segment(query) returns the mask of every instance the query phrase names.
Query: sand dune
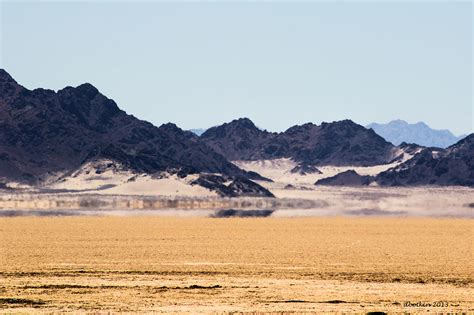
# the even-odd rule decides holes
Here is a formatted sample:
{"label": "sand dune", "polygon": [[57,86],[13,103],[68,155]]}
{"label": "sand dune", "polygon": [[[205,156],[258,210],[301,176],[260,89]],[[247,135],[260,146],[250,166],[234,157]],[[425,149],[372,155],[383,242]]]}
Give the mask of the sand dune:
{"label": "sand dune", "polygon": [[40,188],[50,190],[64,190],[75,191],[79,193],[89,193],[93,191],[98,194],[137,195],[182,196],[210,197],[217,196],[216,193],[197,185],[190,185],[190,182],[196,179],[197,175],[190,175],[184,178],[164,172],[160,174],[152,175],[132,172],[124,167],[119,163],[108,160],[102,160],[86,163],[76,171],[57,177],[51,178]]}
{"label": "sand dune", "polygon": [[[361,175],[376,175],[391,168],[412,157],[411,155],[405,153],[404,158],[400,161],[388,164],[367,167],[349,166],[319,166],[317,167],[323,174],[311,174],[301,175],[297,173],[291,173],[291,170],[298,165],[296,162],[289,158],[276,159],[270,160],[246,161],[233,161],[233,163],[244,170],[257,172],[263,176],[269,178],[278,183],[290,184],[294,185],[303,184],[314,184],[317,180],[328,177],[331,177],[339,173],[349,170],[354,170]],[[399,152],[399,154],[403,154],[403,152]]]}

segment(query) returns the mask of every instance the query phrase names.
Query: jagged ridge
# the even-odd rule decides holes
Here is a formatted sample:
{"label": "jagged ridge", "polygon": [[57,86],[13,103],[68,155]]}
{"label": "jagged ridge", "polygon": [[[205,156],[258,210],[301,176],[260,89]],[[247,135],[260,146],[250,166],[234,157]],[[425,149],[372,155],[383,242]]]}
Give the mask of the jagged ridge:
{"label": "jagged ridge", "polygon": [[393,157],[393,145],[386,141],[372,130],[367,129],[349,120],[340,121],[329,123],[323,123],[319,126],[311,123],[292,127],[281,133],[274,133],[259,129],[247,118],[243,118],[211,128],[201,135],[201,139],[216,151],[231,160],[252,160],[286,158],[292,158],[299,163],[307,165],[348,165],[367,166],[388,163]]}
{"label": "jagged ridge", "polygon": [[262,179],[258,174],[245,172],[226,160],[223,156],[215,152],[190,132],[183,131],[174,124],[165,124],[158,128],[147,122],[138,119],[120,110],[115,102],[101,94],[95,87],[88,83],[75,87],[67,87],[57,92],[44,89],[29,90],[21,86],[4,70],[0,70],[0,176],[26,182],[35,182],[48,174],[76,169],[85,162],[96,159],[108,159],[118,161],[126,167],[139,172],[152,173],[169,169],[181,169],[189,173],[218,173],[231,176]]}

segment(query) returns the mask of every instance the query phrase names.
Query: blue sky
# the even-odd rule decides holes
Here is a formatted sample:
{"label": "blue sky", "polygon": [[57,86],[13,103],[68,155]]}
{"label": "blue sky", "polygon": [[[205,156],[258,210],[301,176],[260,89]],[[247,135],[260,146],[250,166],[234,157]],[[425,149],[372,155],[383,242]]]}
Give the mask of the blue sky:
{"label": "blue sky", "polygon": [[298,2],[130,2],[94,1],[70,3],[64,2],[25,2],[1,1],[0,64],[20,83],[29,88],[43,87],[55,90],[89,81],[129,113],[158,125],[170,121],[185,129],[211,126],[240,117],[249,117],[260,127],[276,131],[283,130],[294,124],[338,120],[348,118],[362,124],[387,121],[400,118],[411,122],[424,121],[434,128],[451,130],[457,134],[473,132],[472,6],[471,2]]}

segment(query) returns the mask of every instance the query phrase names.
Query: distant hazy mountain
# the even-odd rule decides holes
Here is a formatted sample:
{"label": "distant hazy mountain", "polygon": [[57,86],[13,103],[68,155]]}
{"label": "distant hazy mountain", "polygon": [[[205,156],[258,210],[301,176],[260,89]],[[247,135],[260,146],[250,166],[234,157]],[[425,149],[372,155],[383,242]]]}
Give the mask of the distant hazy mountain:
{"label": "distant hazy mountain", "polygon": [[403,142],[410,143],[414,143],[428,147],[436,147],[445,148],[455,143],[466,136],[465,135],[458,137],[454,135],[448,130],[436,130],[431,128],[423,122],[421,122],[414,124],[410,124],[402,120],[394,120],[386,124],[373,123],[366,126],[367,128],[371,128],[378,134],[395,145],[399,145]]}
{"label": "distant hazy mountain", "polygon": [[189,131],[193,133],[198,136],[200,136],[207,130],[203,128],[197,128],[195,129],[190,129]]}
{"label": "distant hazy mountain", "polygon": [[284,132],[278,133],[262,130],[255,126],[253,122],[246,118],[242,118],[209,129],[200,137],[207,145],[230,160],[254,160],[284,158],[292,158],[306,168],[310,165],[350,165],[365,166],[383,164],[389,162],[393,157],[393,146],[372,130],[367,129],[349,120],[339,121],[317,125],[310,123],[294,126]]}

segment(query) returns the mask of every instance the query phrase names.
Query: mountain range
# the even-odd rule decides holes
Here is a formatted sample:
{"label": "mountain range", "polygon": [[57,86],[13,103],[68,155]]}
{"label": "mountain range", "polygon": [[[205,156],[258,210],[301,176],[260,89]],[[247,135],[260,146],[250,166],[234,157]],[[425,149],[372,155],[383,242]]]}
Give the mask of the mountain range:
{"label": "mountain range", "polygon": [[431,128],[423,122],[419,122],[414,124],[410,124],[402,120],[394,120],[386,124],[373,123],[366,126],[367,128],[371,128],[378,134],[388,141],[395,145],[399,145],[403,142],[410,143],[414,143],[422,146],[444,148],[454,144],[466,136],[464,135],[458,137],[454,135],[448,130],[437,130]]}
{"label": "mountain range", "polygon": [[241,118],[222,125],[210,128],[203,133],[200,137],[207,145],[230,160],[254,160],[284,158],[291,158],[302,165],[344,165],[367,166],[387,163],[394,158],[394,146],[375,133],[373,130],[367,129],[349,120],[340,121],[329,123],[323,123],[319,126],[312,123],[294,126],[281,133],[269,132],[258,128],[247,118]]}
{"label": "mountain range", "polygon": [[[319,180],[314,184],[319,185],[344,186],[364,186],[375,184],[382,186],[423,186],[427,185],[446,186],[467,186],[474,187],[474,134],[472,134],[453,145],[445,149],[435,148],[424,148],[410,159],[375,176],[363,176],[352,170],[337,174],[337,175]],[[402,144],[404,147],[408,144]]]}
{"label": "mountain range", "polygon": [[[396,147],[372,130],[347,120],[318,124],[310,123],[293,126],[283,132],[277,133],[259,129],[250,119],[242,118],[208,129],[199,136],[169,123],[157,127],[126,113],[118,107],[116,103],[102,94],[91,84],[86,83],[76,87],[67,87],[56,92],[48,89],[27,89],[20,85],[4,70],[0,69],[0,178],[37,185],[58,174],[69,174],[89,161],[111,160],[134,172],[152,174],[163,172],[171,173],[183,178],[191,175],[198,176],[192,183],[215,191],[221,196],[272,196],[271,192],[254,181],[271,181],[254,172],[246,171],[236,166],[233,161],[252,161],[288,158],[299,164],[291,171],[303,175],[309,173],[320,173],[319,166],[372,166],[402,161],[404,152],[412,152],[414,157],[383,173],[377,175],[376,182],[382,185],[460,185],[473,186],[473,157],[472,135],[445,150],[405,144]],[[350,182],[358,183],[357,174],[350,173]]]}
{"label": "mountain range", "polygon": [[[398,119],[385,124],[376,123],[372,123],[366,126],[367,129],[373,129],[377,134],[381,136],[387,141],[395,145],[399,145],[404,142],[416,144],[427,147],[432,147],[445,148],[466,137],[466,135],[456,136],[449,130],[441,130],[433,129],[423,122],[419,122],[414,124],[411,124],[403,120]],[[200,128],[188,130],[201,137],[201,135],[208,129]]]}
{"label": "mountain range", "polygon": [[45,89],[29,90],[20,85],[4,70],[0,70],[0,177],[36,184],[43,179],[54,174],[75,170],[88,161],[103,159],[113,160],[136,172],[153,173],[163,171],[176,172],[181,176],[197,173],[218,173],[231,178],[264,179],[259,174],[244,171],[233,164],[221,155],[208,148],[197,136],[170,123],[157,127],[145,121],[140,120],[120,110],[115,102],[101,94],[96,88],[87,83],[76,87],[67,87],[57,92]]}
{"label": "mountain range", "polygon": [[445,149],[426,148],[407,161],[376,176],[376,181],[379,185],[386,186],[400,186],[435,185],[447,185],[474,186],[474,134],[471,134],[453,145]]}

